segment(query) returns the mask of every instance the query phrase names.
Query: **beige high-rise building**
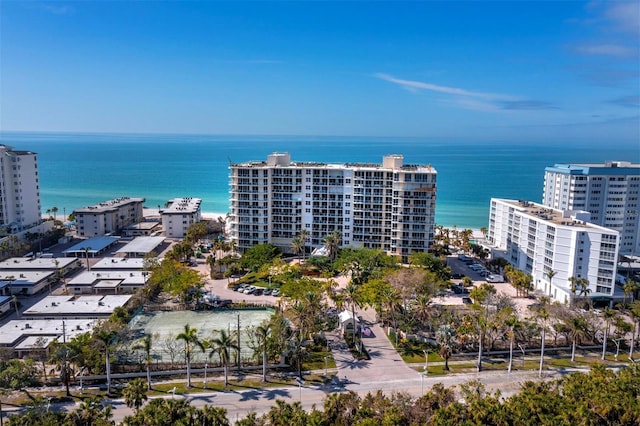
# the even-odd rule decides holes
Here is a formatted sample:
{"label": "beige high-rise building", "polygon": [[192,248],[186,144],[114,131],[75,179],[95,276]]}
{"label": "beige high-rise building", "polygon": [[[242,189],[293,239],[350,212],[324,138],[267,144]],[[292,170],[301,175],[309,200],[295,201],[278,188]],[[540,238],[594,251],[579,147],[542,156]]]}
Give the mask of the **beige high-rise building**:
{"label": "beige high-rise building", "polygon": [[41,222],[41,211],[39,185],[39,178],[37,154],[30,151],[19,151],[5,145],[0,145],[0,228],[4,229],[4,233],[16,233],[33,226]]}

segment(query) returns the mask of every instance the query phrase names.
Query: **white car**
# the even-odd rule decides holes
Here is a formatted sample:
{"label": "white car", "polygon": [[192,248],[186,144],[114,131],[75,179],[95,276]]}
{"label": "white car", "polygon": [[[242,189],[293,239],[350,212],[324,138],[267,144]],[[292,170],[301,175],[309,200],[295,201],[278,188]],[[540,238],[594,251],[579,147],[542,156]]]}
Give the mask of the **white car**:
{"label": "white car", "polygon": [[485,277],[486,281],[490,283],[500,283],[504,282],[504,277],[500,275],[492,274],[490,274]]}

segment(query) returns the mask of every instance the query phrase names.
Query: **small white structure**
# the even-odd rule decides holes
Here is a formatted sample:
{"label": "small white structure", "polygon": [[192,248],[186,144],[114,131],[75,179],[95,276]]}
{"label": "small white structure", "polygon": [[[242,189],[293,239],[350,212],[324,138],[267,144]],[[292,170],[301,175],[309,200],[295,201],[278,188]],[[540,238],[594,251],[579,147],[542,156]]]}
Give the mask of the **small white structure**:
{"label": "small white structure", "polygon": [[359,327],[359,320],[356,315],[354,319],[352,312],[349,310],[344,310],[338,314],[338,316],[340,323],[341,329],[343,333],[348,332],[357,332]]}
{"label": "small white structure", "polygon": [[[9,288],[8,292],[13,295],[34,295],[41,291],[56,280],[56,272],[52,271],[39,271],[19,270],[17,271],[0,271],[0,281],[8,284]],[[5,287],[3,283],[0,287]]]}
{"label": "small white structure", "polygon": [[130,295],[92,295],[90,296],[48,296],[23,312],[23,318],[62,319],[97,319],[109,317],[116,308],[125,305],[131,297]]}
{"label": "small white structure", "polygon": [[73,294],[132,294],[138,289],[144,287],[148,276],[147,272],[140,271],[118,270],[102,270],[98,271],[94,269],[90,271],[86,271],[78,275],[68,282],[67,287],[68,291]]}

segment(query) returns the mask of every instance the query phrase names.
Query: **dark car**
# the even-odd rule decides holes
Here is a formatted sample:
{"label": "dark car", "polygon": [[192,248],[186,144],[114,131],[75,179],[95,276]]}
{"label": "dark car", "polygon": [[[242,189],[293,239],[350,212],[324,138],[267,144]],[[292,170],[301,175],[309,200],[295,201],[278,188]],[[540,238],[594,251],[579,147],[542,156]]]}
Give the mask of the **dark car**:
{"label": "dark car", "polygon": [[457,273],[453,273],[452,275],[451,273],[451,278],[454,279],[461,279],[465,276],[463,274]]}
{"label": "dark car", "polygon": [[464,290],[464,288],[462,285],[456,284],[451,287],[451,288],[455,294],[462,294]]}
{"label": "dark car", "polygon": [[463,303],[466,304],[472,304],[473,302],[471,298],[467,297],[463,297],[462,300]]}
{"label": "dark car", "polygon": [[260,288],[256,288],[254,292],[253,291],[252,295],[257,296],[263,295],[264,289]]}

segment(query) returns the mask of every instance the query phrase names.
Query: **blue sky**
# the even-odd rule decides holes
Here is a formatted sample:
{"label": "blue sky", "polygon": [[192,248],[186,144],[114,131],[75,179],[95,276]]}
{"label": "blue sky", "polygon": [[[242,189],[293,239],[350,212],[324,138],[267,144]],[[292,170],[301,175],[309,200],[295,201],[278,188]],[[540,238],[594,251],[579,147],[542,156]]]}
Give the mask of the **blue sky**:
{"label": "blue sky", "polygon": [[45,2],[0,0],[0,126],[1,130],[40,131],[308,135],[413,136],[440,139],[503,141],[574,141],[640,144],[640,1],[527,1],[371,2],[362,1],[232,2],[210,1],[189,2],[117,1]]}

